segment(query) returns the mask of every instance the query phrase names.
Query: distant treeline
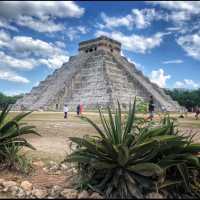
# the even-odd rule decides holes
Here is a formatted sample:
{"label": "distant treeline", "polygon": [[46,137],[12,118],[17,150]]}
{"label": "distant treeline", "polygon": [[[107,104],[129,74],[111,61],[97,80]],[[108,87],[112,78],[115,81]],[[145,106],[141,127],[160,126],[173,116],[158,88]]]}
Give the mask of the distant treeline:
{"label": "distant treeline", "polygon": [[194,111],[197,106],[200,107],[200,88],[196,90],[177,89],[173,89],[173,90],[166,89],[166,93],[170,95],[171,96],[173,100],[175,100],[182,106],[186,107],[188,110],[189,111]]}
{"label": "distant treeline", "polygon": [[14,96],[7,96],[0,92],[0,109],[6,105],[9,104],[14,104],[17,100],[23,96],[23,94]]}

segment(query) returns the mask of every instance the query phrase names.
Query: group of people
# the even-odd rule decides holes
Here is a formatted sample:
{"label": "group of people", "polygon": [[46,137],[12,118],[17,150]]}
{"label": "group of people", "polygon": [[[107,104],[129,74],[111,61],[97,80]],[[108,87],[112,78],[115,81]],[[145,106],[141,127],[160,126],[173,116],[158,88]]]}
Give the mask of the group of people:
{"label": "group of people", "polygon": [[[154,116],[154,112],[155,104],[154,106],[153,96],[150,96],[149,105],[149,109],[148,107],[149,112],[149,116],[148,119],[152,120]],[[196,107],[195,112],[195,119],[198,120],[199,119],[200,111],[200,107]]]}
{"label": "group of people", "polygon": [[[149,105],[148,103],[149,107],[148,105],[149,117],[147,119],[153,120],[154,114],[155,105],[154,103],[153,96],[150,96]],[[77,115],[78,117],[81,113],[82,115],[83,109],[83,104],[78,104],[76,109]],[[67,115],[69,110],[67,104],[65,104],[64,107],[64,118],[67,118]],[[196,109],[196,112],[195,116],[196,120],[199,119],[200,112],[200,108],[198,106]]]}
{"label": "group of people", "polygon": [[[76,109],[77,115],[78,117],[81,113],[82,115],[83,109],[83,104],[78,104]],[[67,105],[66,103],[64,106],[63,112],[64,110],[64,117],[66,120],[68,115],[69,109]]]}
{"label": "group of people", "polygon": [[[149,107],[149,112],[150,116],[149,114],[149,119],[152,120],[154,116],[154,110],[155,104],[154,106],[153,96],[150,96]],[[77,115],[78,117],[81,113],[82,115],[83,109],[83,104],[78,104],[76,109]],[[64,110],[64,117],[66,120],[68,115],[69,109],[67,105],[66,103],[64,106],[63,112]]]}

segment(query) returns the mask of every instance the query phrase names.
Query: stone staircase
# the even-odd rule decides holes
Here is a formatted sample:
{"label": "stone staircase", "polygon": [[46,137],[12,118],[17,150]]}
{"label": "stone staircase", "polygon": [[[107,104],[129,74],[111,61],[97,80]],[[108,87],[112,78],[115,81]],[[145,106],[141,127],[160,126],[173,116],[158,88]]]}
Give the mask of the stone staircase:
{"label": "stone staircase", "polygon": [[144,76],[142,72],[136,69],[135,65],[129,62],[128,61],[128,60],[123,57],[115,56],[112,54],[111,54],[115,60],[119,65],[123,66],[124,70],[131,76],[137,80],[139,84],[140,84],[145,88],[147,92],[154,96],[155,99],[160,106],[164,106],[168,111],[179,111],[183,109],[178,105],[178,103],[172,100],[170,96],[165,94],[164,91],[155,84],[150,82],[150,80],[146,77]]}
{"label": "stone staircase", "polygon": [[96,108],[97,104],[102,104],[106,105],[109,101],[110,95],[106,94],[106,81],[104,78],[103,66],[104,60],[104,52],[99,52],[97,53],[95,52],[90,54],[90,57],[88,57],[87,62],[83,65],[79,72],[77,72],[77,75],[80,74],[81,84],[79,88],[74,88],[71,96],[66,96],[65,100],[64,101],[68,104],[70,109],[75,110],[77,105],[81,102],[82,102],[85,108]]}

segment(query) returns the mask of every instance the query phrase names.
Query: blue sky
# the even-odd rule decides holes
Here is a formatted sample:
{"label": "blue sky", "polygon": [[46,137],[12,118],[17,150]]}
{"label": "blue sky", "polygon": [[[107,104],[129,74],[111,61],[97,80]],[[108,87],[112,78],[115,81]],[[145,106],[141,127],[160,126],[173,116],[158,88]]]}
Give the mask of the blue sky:
{"label": "blue sky", "polygon": [[139,2],[121,1],[116,2],[112,1],[93,2],[85,1],[45,2],[6,2],[0,1],[0,91],[6,94],[11,95],[28,92],[49,74],[50,74],[57,68],[61,67],[62,63],[68,61],[69,57],[78,53],[78,43],[84,40],[91,39],[101,35],[105,35],[122,42],[122,54],[137,66],[152,82],[157,83],[160,87],[175,88],[182,88],[195,89],[200,87],[200,2],[187,2],[181,1],[175,2],[169,1],[155,2]]}

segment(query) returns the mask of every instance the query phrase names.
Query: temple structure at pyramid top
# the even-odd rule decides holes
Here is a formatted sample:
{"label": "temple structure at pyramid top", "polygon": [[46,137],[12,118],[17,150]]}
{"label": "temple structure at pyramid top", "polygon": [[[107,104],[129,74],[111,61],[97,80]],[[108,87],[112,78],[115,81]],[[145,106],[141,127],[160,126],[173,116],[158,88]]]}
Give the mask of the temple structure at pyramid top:
{"label": "temple structure at pyramid top", "polygon": [[121,52],[121,43],[117,41],[112,39],[105,36],[101,36],[101,37],[94,39],[86,41],[79,43],[79,51],[80,53],[84,52],[85,53],[90,53],[99,50],[103,50],[117,54],[120,54]]}
{"label": "temple structure at pyramid top", "polygon": [[139,71],[133,63],[129,62],[126,58],[121,55],[121,43],[105,36],[100,37],[79,43],[79,51],[77,55],[70,57],[68,62],[64,63],[59,69],[57,69],[36,87],[33,87],[31,91],[22,98],[18,100],[13,108],[16,110],[36,110],[43,109],[41,110],[62,111],[63,109],[63,105],[68,103],[70,110],[75,110],[77,105],[81,102],[84,106],[84,108],[90,110],[97,109],[97,105],[104,107],[110,106],[115,107],[118,99],[121,104],[123,109],[127,109],[130,102],[133,102],[134,97],[137,96],[147,101],[148,101],[151,94],[154,98],[157,111],[163,108],[169,111],[180,111],[184,109],[176,102],[171,99],[171,97],[165,94],[164,90],[153,83]]}

